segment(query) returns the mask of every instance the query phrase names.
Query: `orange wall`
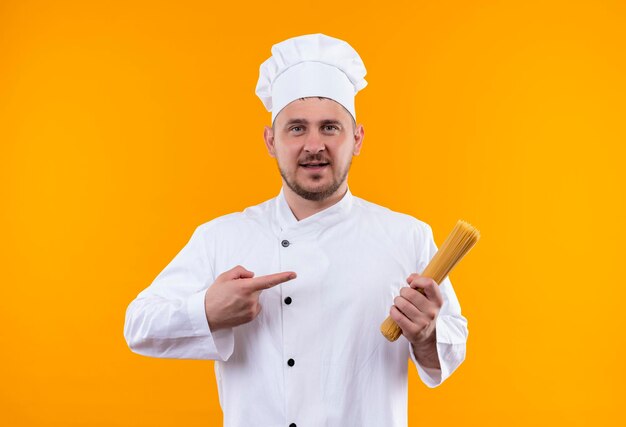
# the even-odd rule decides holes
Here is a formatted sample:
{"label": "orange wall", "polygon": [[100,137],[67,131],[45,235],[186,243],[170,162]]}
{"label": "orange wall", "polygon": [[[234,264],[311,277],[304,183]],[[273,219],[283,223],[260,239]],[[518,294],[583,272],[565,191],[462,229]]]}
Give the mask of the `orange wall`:
{"label": "orange wall", "polygon": [[431,391],[410,371],[410,425],[610,426],[626,424],[624,412],[626,340],[621,306],[626,294],[622,272],[625,232],[626,3],[622,1],[270,2],[260,5],[235,3],[127,1],[104,2],[2,0],[0,6],[0,223],[2,228],[0,306],[0,413],[6,426],[221,426],[212,362],[149,359],[129,352],[122,335],[126,305],[158,274],[188,240],[197,224],[276,196],[280,183],[274,162],[265,152],[261,131],[271,118],[254,93],[259,66],[270,54],[271,44],[296,35],[321,32],[350,41],[365,61],[369,86],[357,95],[357,115],[366,132],[362,154],[354,161],[349,183],[353,194],[430,222],[440,245],[459,217],[479,226],[483,239],[451,276],[470,328],[467,362],[442,386]]}

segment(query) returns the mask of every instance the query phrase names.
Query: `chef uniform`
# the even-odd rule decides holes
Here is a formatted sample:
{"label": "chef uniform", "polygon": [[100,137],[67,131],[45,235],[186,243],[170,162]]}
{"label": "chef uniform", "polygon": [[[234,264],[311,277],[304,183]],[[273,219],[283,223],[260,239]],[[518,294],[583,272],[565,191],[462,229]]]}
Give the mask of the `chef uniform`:
{"label": "chef uniform", "polygon": [[[380,333],[380,324],[389,315],[390,307],[411,273],[422,271],[437,250],[431,228],[422,221],[353,196],[349,188],[339,202],[305,219],[296,220],[281,189],[277,197],[239,212],[223,216],[198,226],[187,244],[127,309],[124,335],[133,352],[152,357],[213,360],[225,427],[311,427],[330,426],[391,427],[407,425],[408,361],[412,360],[422,381],[431,388],[441,384],[464,360],[468,330],[451,282],[447,278],[439,285],[444,302],[436,320],[436,344],[441,369],[422,368],[404,336],[391,343]],[[288,103],[303,96],[326,96],[341,100],[354,117],[354,104],[340,98],[363,87],[365,70],[357,53],[345,42],[320,34],[292,38],[273,46],[273,56],[262,65],[257,94],[271,98],[273,89],[279,95],[263,102],[274,116]],[[220,274],[238,265],[254,272],[256,277],[283,271],[296,271],[297,278],[260,292],[261,311],[253,321],[231,328],[211,331],[207,322],[204,300],[206,291]],[[320,84],[332,80],[345,86],[335,94]],[[281,76],[292,80],[281,88],[276,79]]]}

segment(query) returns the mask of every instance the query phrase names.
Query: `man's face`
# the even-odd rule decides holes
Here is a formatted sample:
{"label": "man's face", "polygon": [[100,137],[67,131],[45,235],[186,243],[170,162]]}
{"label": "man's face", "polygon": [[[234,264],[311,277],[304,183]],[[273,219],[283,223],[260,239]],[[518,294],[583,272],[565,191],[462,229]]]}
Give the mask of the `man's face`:
{"label": "man's face", "polygon": [[264,136],[270,155],[276,158],[281,175],[285,184],[298,195],[308,200],[321,201],[332,195],[343,185],[346,180],[353,156],[359,154],[364,133],[361,125],[355,127],[352,117],[348,111],[338,103],[328,98],[309,97],[293,101],[282,110],[275,119],[273,128],[266,127]]}

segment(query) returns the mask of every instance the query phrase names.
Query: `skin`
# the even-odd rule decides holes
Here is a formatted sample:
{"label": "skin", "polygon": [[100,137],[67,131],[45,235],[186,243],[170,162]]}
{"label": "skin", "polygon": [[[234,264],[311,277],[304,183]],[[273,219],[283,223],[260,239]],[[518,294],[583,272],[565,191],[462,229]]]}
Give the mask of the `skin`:
{"label": "skin", "polygon": [[[335,204],[345,195],[348,188],[347,178],[352,159],[360,153],[364,136],[363,126],[355,123],[350,113],[342,106],[331,99],[315,97],[297,99],[287,105],[276,117],[272,127],[265,127],[263,136],[269,155],[276,160],[282,179],[285,198],[295,217],[302,220]],[[212,331],[235,326],[252,321],[260,312],[259,296],[262,291],[296,278],[295,272],[283,272],[254,278],[254,273],[239,265],[219,275],[205,295],[205,309],[209,326]],[[407,287],[402,288],[390,310],[390,315],[402,330],[403,334],[412,345],[416,358],[423,367],[440,369],[436,345],[435,321],[443,303],[443,299],[437,285],[433,280],[414,273],[407,278]],[[307,168],[302,164],[328,162],[326,167],[316,169]]]}
{"label": "skin", "polygon": [[[347,175],[353,156],[357,156],[360,152],[364,135],[363,125],[354,126],[351,114],[342,106],[331,99],[313,97],[295,100],[289,104],[277,115],[272,128],[266,126],[263,135],[269,155],[276,159],[282,179],[285,197],[295,217],[300,221],[338,202],[347,192]],[[299,165],[309,161],[329,161],[329,166],[320,171],[311,171]],[[324,196],[319,200],[300,193],[293,187],[297,187],[310,194],[318,193]],[[302,118],[305,122],[291,122]]]}
{"label": "skin", "polygon": [[239,265],[219,275],[205,294],[205,310],[210,330],[214,331],[235,326],[252,321],[260,312],[259,296],[262,291],[297,277],[294,272],[283,272],[254,278],[254,273]]}

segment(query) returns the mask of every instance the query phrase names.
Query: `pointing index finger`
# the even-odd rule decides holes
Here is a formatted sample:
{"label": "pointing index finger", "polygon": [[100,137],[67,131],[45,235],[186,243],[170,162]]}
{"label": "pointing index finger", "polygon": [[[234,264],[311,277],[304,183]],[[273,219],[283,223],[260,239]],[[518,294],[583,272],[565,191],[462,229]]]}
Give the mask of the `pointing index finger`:
{"label": "pointing index finger", "polygon": [[254,291],[259,291],[270,288],[277,285],[293,279],[297,277],[295,272],[287,271],[288,272],[283,272],[256,277],[257,278],[248,279],[249,283],[249,287]]}

